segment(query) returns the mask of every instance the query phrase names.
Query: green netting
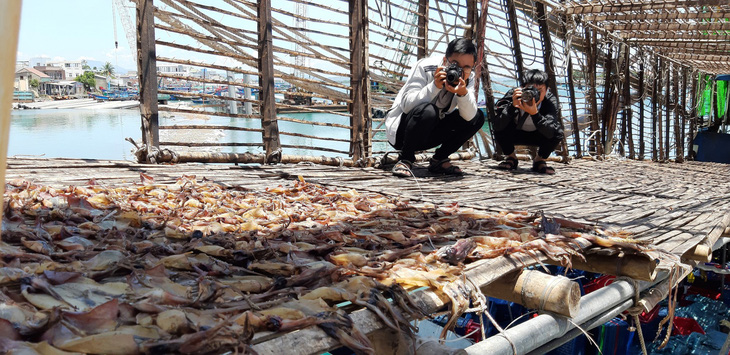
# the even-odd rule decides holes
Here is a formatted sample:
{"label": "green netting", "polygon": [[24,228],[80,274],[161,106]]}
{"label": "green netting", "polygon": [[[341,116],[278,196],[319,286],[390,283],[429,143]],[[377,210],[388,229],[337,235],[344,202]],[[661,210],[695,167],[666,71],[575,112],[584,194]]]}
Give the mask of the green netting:
{"label": "green netting", "polygon": [[701,86],[704,82],[704,88],[699,96],[699,103],[698,108],[700,116],[710,116],[711,112],[712,82],[708,79],[707,75],[700,74],[698,81]]}
{"label": "green netting", "polygon": [[718,117],[724,117],[727,107],[727,97],[728,81],[717,81],[717,101]]}

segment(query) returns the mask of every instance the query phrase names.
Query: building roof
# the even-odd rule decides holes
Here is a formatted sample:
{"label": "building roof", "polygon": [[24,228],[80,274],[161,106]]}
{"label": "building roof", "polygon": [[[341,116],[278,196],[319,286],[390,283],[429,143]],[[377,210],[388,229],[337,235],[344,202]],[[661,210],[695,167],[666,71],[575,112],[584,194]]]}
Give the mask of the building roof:
{"label": "building roof", "polygon": [[32,68],[41,71],[64,71],[64,69],[60,67],[50,66],[36,66]]}
{"label": "building roof", "polygon": [[49,76],[42,72],[36,69],[29,67],[24,67],[26,68],[22,68],[16,71],[16,74],[26,71],[31,73],[42,78],[50,78]]}

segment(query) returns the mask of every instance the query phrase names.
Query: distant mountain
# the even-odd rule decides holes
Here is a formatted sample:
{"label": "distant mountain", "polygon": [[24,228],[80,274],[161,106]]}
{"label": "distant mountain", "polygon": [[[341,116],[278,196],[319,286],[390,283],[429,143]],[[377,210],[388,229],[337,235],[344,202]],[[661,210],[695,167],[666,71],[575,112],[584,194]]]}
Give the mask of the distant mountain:
{"label": "distant mountain", "polygon": [[[95,67],[98,69],[103,68],[106,62],[94,60],[87,60],[87,64],[93,69]],[[115,70],[115,74],[125,74],[131,70],[117,66],[114,66]]]}

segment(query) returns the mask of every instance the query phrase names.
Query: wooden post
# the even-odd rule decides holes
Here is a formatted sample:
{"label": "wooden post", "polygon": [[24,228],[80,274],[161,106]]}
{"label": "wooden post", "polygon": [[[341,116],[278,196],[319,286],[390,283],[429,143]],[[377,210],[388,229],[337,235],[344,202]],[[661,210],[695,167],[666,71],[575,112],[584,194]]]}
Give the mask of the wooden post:
{"label": "wooden post", "polygon": [[680,109],[684,109],[681,105],[681,99],[679,95],[679,69],[676,64],[673,67],[673,77],[674,79],[672,87],[674,100],[674,108],[673,112],[674,122],[675,155],[675,161],[679,163],[683,162],[683,144],[681,131],[683,126],[681,125],[680,116]]}
{"label": "wooden post", "polygon": [[632,133],[632,109],[631,88],[630,55],[631,50],[629,46],[625,44],[624,71],[623,91],[624,103],[623,117],[621,131],[621,154],[626,157],[626,151],[625,146],[628,145],[628,155],[630,159],[634,159],[634,153],[633,140],[631,135]]}
{"label": "wooden post", "polygon": [[[541,35],[543,50],[543,58],[545,71],[548,75],[548,81],[547,86],[556,98],[559,98],[555,74],[555,66],[553,60],[552,38],[549,30],[545,8],[545,5],[541,2],[535,2],[537,17]],[[565,136],[560,143],[560,154],[566,163],[569,154]],[[557,112],[558,119],[562,127],[562,114],[559,108]]]}
{"label": "wooden post", "polygon": [[524,85],[524,73],[523,60],[519,37],[520,37],[514,0],[505,0],[507,9],[507,17],[509,24],[510,35],[512,40],[512,48],[519,85]]}
{"label": "wooden post", "polygon": [[[580,140],[580,133],[575,96],[575,89],[573,79],[573,75],[572,56],[569,50],[568,52],[567,65],[567,79],[569,95],[569,107],[570,107],[573,130],[574,142],[576,150],[576,157],[582,157],[582,148]],[[567,26],[564,24],[567,23],[567,17],[563,14],[561,14],[562,19],[561,32],[564,34],[563,39],[564,43],[568,43],[566,36],[567,32]],[[564,4],[564,1],[560,2]]]}
{"label": "wooden post", "polygon": [[350,109],[351,115],[351,128],[350,153],[354,161],[358,161],[368,155],[366,144],[369,139],[364,138],[368,135],[368,129],[370,117],[368,110],[368,92],[369,86],[366,49],[367,49],[367,35],[365,27],[367,23],[367,0],[349,0],[350,20],[351,87],[350,96],[352,102]]}
{"label": "wooden post", "polygon": [[591,31],[587,26],[585,31],[586,37],[586,47],[588,50],[587,58],[588,76],[588,81],[587,85],[589,89],[588,99],[590,104],[591,120],[591,133],[594,138],[590,140],[589,150],[593,152],[600,157],[603,153],[601,142],[600,128],[598,120],[597,95],[596,83],[597,49],[597,35],[596,31]]}
{"label": "wooden post", "polygon": [[[140,106],[142,129],[142,137],[143,143],[147,145],[148,153],[152,147],[159,148],[159,126],[157,92],[158,90],[156,64],[156,55],[154,21],[154,9],[153,0],[139,0],[137,3],[137,32],[139,36],[137,43],[138,55],[138,68],[140,99],[141,101]],[[150,162],[147,158],[145,162]]]}
{"label": "wooden post", "polygon": [[[492,90],[492,86],[489,67],[485,51],[484,41],[486,29],[486,24],[488,12],[488,6],[482,9],[479,19],[476,36],[477,54],[478,64],[475,69],[475,77],[478,82],[474,84],[478,89],[481,80],[481,86],[485,97],[486,121],[492,135],[492,141],[495,147],[496,152],[496,142],[494,142],[492,128],[492,119],[496,116],[495,111],[495,99]],[[487,135],[482,129],[478,132],[481,136],[485,146],[486,153],[491,156],[493,152],[487,141]]]}
{"label": "wooden post", "polygon": [[[13,91],[13,84],[15,77],[15,68],[20,26],[20,20],[22,1],[5,1],[0,3],[0,33],[4,34],[0,38],[0,46],[4,49],[0,55],[0,197],[4,196],[5,188],[5,175],[12,107]],[[0,205],[0,216],[4,216],[3,211],[4,203]],[[0,218],[0,228],[2,225],[2,218]],[[0,241],[3,239],[0,234]]]}
{"label": "wooden post", "polygon": [[258,48],[259,84],[261,88],[259,93],[261,118],[263,133],[263,143],[266,156],[266,163],[278,163],[281,158],[281,149],[277,118],[276,115],[273,58],[273,44],[271,8],[271,0],[258,0],[257,4],[258,26]]}
{"label": "wooden post", "polygon": [[644,93],[645,89],[644,76],[644,61],[643,58],[640,64],[639,62],[639,160],[643,160],[646,156],[646,143],[644,140],[644,126],[646,123],[644,119]]}
{"label": "wooden post", "polygon": [[464,37],[473,40],[475,39],[477,31],[478,21],[479,18],[477,8],[478,0],[467,0],[467,23],[469,27],[465,30]]}
{"label": "wooden post", "polygon": [[613,85],[611,79],[613,67],[613,61],[612,42],[610,41],[606,43],[608,47],[604,64],[604,89],[603,102],[601,116],[601,138],[600,142],[604,147],[604,153],[610,149],[610,138],[613,134],[613,132],[609,132],[611,109],[611,102],[613,98]]}
{"label": "wooden post", "polygon": [[582,147],[580,143],[580,131],[576,105],[575,100],[575,90],[573,78],[572,55],[569,55],[567,62],[567,75],[569,94],[569,104],[571,112],[572,119],[573,133],[576,150],[576,157],[582,157]]}
{"label": "wooden post", "polygon": [[639,68],[639,87],[638,91],[639,101],[639,155],[638,160],[644,160],[645,156],[645,136],[644,132],[645,128],[645,122],[644,115],[645,117],[644,100],[645,85],[644,70],[644,60],[641,60]]}
{"label": "wooden post", "polygon": [[682,82],[681,89],[682,87],[681,103],[680,107],[681,119],[681,131],[680,133],[681,137],[680,140],[682,141],[677,143],[682,145],[682,158],[681,162],[685,162],[684,161],[690,150],[685,150],[684,145],[685,141],[688,137],[687,132],[688,109],[687,111],[688,73],[689,67],[682,67]]}
{"label": "wooden post", "polygon": [[672,112],[669,108],[671,105],[671,92],[670,92],[672,84],[672,76],[671,63],[665,61],[663,72],[667,75],[666,84],[666,89],[664,99],[664,116],[665,120],[664,125],[664,154],[662,154],[662,161],[666,161],[669,160],[669,135],[670,117]]}
{"label": "wooden post", "polygon": [[652,132],[651,136],[652,146],[652,161],[658,161],[657,138],[657,123],[658,111],[657,113],[658,105],[658,92],[661,81],[660,65],[659,64],[660,59],[655,57],[654,60],[654,82],[652,86],[652,116],[651,120],[652,124]]}
{"label": "wooden post", "polygon": [[429,8],[429,0],[419,0],[418,21],[418,42],[417,57],[419,60],[425,58],[428,54],[428,38]]}
{"label": "wooden post", "polygon": [[693,148],[694,132],[696,128],[697,116],[697,101],[699,93],[698,92],[698,80],[697,73],[692,73],[692,79],[691,98],[690,102],[691,106],[690,118],[690,122],[688,135],[687,152],[689,159],[694,160]]}

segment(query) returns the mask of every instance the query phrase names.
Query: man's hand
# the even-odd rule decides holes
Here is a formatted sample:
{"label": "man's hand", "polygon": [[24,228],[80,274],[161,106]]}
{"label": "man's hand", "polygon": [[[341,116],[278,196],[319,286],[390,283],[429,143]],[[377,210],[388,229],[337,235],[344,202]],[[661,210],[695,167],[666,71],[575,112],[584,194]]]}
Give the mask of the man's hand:
{"label": "man's hand", "polygon": [[447,91],[451,92],[459,96],[465,96],[468,92],[466,82],[462,79],[464,78],[459,78],[459,83],[456,87],[452,86],[447,82],[445,82],[445,86]]}
{"label": "man's hand", "polygon": [[531,115],[535,115],[538,111],[537,105],[534,98],[530,103],[525,103],[527,102],[522,101],[522,88],[519,87],[514,89],[512,97],[513,102],[513,106],[526,112]]}
{"label": "man's hand", "polygon": [[446,80],[446,72],[444,71],[445,67],[443,66],[438,66],[434,75],[434,83],[439,90],[440,90],[444,87]]}

